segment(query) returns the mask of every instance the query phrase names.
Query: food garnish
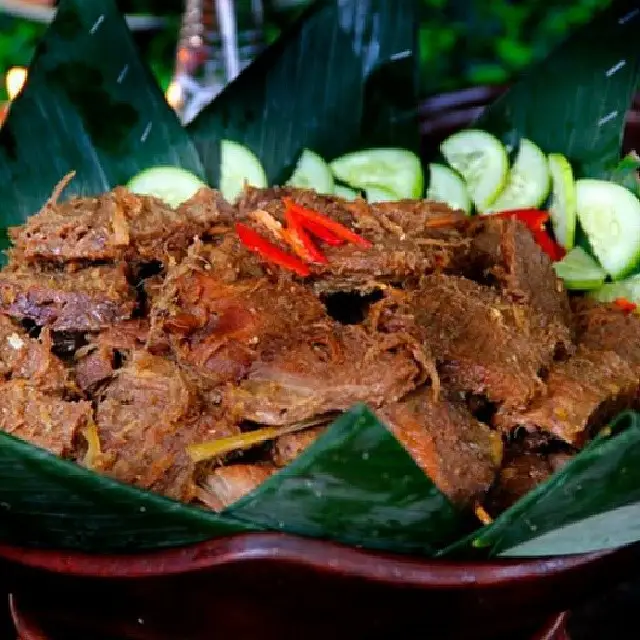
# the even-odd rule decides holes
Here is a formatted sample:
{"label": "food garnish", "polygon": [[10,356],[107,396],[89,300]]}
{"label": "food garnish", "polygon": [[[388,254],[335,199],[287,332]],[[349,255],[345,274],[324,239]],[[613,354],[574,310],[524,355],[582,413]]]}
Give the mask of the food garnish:
{"label": "food garnish", "polygon": [[285,252],[249,227],[242,223],[238,222],[235,226],[236,231],[241,241],[246,248],[260,255],[268,261],[294,272],[302,277],[310,275],[310,269],[306,264],[297,258]]}
{"label": "food garnish", "polygon": [[357,234],[338,222],[316,211],[303,207],[299,205],[289,198],[284,197],[283,200],[287,209],[291,211],[295,216],[299,217],[303,226],[309,221],[323,227],[328,231],[347,242],[366,248],[372,247],[372,243],[368,240]]}

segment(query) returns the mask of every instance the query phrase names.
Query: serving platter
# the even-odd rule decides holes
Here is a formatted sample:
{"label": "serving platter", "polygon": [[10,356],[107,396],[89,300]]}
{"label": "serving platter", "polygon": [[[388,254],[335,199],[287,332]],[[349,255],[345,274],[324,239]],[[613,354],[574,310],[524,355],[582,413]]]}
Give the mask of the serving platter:
{"label": "serving platter", "polygon": [[[16,615],[38,610],[37,619],[57,613],[83,628],[85,635],[97,636],[108,620],[125,622],[129,637],[208,637],[213,629],[246,637],[295,637],[303,627],[308,638],[335,635],[334,620],[341,620],[345,636],[360,633],[372,638],[407,631],[426,620],[446,638],[473,631],[474,637],[496,638],[498,633],[509,633],[526,623],[541,624],[548,616],[573,605],[591,591],[619,578],[637,558],[636,546],[585,555],[524,560],[480,562],[456,562],[380,553],[313,539],[270,533],[229,536],[165,551],[120,550],[115,555],[1,546],[0,553],[8,562],[5,574],[13,592]],[[434,98],[420,106],[423,154],[428,159],[446,134],[468,124],[495,95],[496,89],[481,88]],[[628,119],[626,148],[638,147],[637,102]],[[464,621],[455,612],[464,609]]]}

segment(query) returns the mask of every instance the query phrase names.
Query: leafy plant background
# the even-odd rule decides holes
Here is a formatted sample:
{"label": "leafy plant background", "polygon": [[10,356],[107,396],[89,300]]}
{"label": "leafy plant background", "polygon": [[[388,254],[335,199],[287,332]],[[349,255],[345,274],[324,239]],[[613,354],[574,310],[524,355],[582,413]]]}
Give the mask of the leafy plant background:
{"label": "leafy plant background", "polygon": [[[441,91],[453,90],[479,84],[502,84],[533,62],[542,58],[573,29],[587,22],[595,12],[609,5],[611,0],[493,0],[421,0],[422,12],[420,29],[422,94],[426,95]],[[132,13],[149,13],[166,16],[169,22],[168,27],[158,32],[136,34],[136,40],[162,87],[166,89],[170,81],[182,7],[184,0],[118,0],[121,10]],[[14,18],[0,12],[0,79],[12,65],[27,66],[37,43],[45,29],[45,25]],[[273,41],[310,0],[265,0],[267,41]],[[6,88],[0,82],[0,100],[6,100]]]}

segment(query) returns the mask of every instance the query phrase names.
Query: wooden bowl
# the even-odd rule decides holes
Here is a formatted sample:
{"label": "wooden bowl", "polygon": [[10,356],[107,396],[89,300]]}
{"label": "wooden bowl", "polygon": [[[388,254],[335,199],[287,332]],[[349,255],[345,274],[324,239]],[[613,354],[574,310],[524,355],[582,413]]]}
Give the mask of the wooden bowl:
{"label": "wooden bowl", "polygon": [[[499,638],[530,637],[550,621],[537,638],[562,638],[563,624],[559,614],[634,572],[640,557],[640,544],[593,554],[526,560],[509,560],[474,563],[439,561],[370,552],[322,541],[274,533],[236,535],[183,548],[141,554],[99,555],[0,546],[0,574],[13,594],[13,617],[24,639],[90,638],[114,637],[139,640],[191,640],[232,636],[239,639],[297,639],[412,637],[418,630],[432,638]],[[446,135],[468,124],[501,90],[481,87],[430,98],[420,108],[424,153],[430,154]],[[636,101],[628,119],[625,147],[640,149],[640,101]]]}

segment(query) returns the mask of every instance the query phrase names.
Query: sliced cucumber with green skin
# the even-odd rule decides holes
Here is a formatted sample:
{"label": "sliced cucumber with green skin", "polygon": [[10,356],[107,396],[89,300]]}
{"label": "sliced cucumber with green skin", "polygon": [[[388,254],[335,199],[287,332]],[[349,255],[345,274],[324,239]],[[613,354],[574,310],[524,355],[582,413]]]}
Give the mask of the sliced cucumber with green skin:
{"label": "sliced cucumber with green skin", "polygon": [[382,202],[397,201],[401,199],[395,194],[389,190],[378,187],[370,187],[365,190],[365,196],[367,201],[371,203]]}
{"label": "sliced cucumber with green skin", "polygon": [[461,210],[467,213],[471,212],[472,204],[464,181],[457,173],[448,167],[440,164],[432,163],[429,167],[430,180],[426,195],[427,199],[446,204],[453,209]]}
{"label": "sliced cucumber with green skin", "polygon": [[558,277],[563,280],[567,289],[584,291],[597,289],[602,286],[606,278],[606,273],[594,259],[585,250],[580,247],[576,247],[569,251],[562,260],[553,264],[553,267]]}
{"label": "sliced cucumber with green skin", "polygon": [[222,140],[221,145],[220,190],[224,198],[230,202],[234,202],[243,191],[245,184],[265,189],[268,185],[267,177],[259,158],[245,146],[231,140]]}
{"label": "sliced cucumber with green skin", "polygon": [[413,199],[421,197],[424,185],[423,169],[419,158],[409,150],[397,148],[374,148],[347,154],[334,160],[330,164],[331,170],[337,179],[355,188],[363,190],[374,187],[381,188],[396,194],[397,199]]}
{"label": "sliced cucumber with green skin", "polygon": [[580,179],[576,183],[577,215],[581,225],[598,260],[607,273],[614,279],[619,279],[630,273],[640,261],[640,200],[626,188],[613,182],[593,179]]}
{"label": "sliced cucumber with green skin", "polygon": [[507,181],[502,191],[490,206],[481,211],[486,212],[496,212],[524,208],[537,208],[543,203],[549,194],[550,184],[550,176],[547,158],[537,145],[527,139],[522,138],[515,160],[508,174]]}
{"label": "sliced cucumber with green skin", "polygon": [[636,304],[640,304],[640,275],[636,275],[629,278],[617,282],[604,284],[597,290],[590,292],[589,296],[603,303],[613,302],[618,299],[622,298]]}
{"label": "sliced cucumber with green skin", "polygon": [[358,191],[355,190],[340,184],[335,184],[334,189],[334,194],[346,200],[354,200],[360,195]]}
{"label": "sliced cucumber with green skin", "polygon": [[503,144],[493,135],[481,130],[473,129],[468,129],[452,135],[441,144],[440,150],[450,166],[462,176],[466,183],[471,200],[480,211],[486,210],[495,200],[505,185],[509,168],[509,164],[507,152]]}
{"label": "sliced cucumber with green skin", "polygon": [[548,163],[552,186],[552,198],[549,211],[555,237],[558,243],[568,250],[574,246],[577,219],[576,206],[576,194],[575,183],[572,168],[566,157],[561,154],[549,154]]}
{"label": "sliced cucumber with green skin", "polygon": [[137,194],[154,196],[162,200],[171,207],[175,208],[190,198],[200,189],[207,186],[202,180],[193,174],[183,169],[169,166],[156,166],[142,171],[132,178],[126,186],[130,191]]}
{"label": "sliced cucumber with green skin", "polygon": [[321,194],[329,194],[333,193],[334,187],[334,180],[329,166],[321,156],[308,149],[304,149],[300,157],[292,175],[286,184],[290,186],[303,188],[312,189]]}

